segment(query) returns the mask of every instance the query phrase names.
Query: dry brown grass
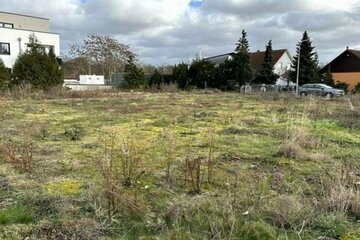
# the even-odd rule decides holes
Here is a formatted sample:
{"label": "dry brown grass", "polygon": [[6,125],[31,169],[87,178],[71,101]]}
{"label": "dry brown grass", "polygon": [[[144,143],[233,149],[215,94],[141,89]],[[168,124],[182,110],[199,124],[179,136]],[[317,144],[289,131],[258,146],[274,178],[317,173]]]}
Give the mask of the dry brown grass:
{"label": "dry brown grass", "polygon": [[276,154],[278,155],[296,159],[304,158],[306,156],[304,148],[312,148],[316,146],[316,141],[309,135],[308,131],[304,125],[299,125],[297,126],[293,126],[289,131],[284,141],[279,147]]}
{"label": "dry brown grass", "polygon": [[96,170],[100,173],[100,179],[97,186],[94,187],[92,197],[94,205],[98,215],[101,216],[105,211],[109,221],[111,222],[112,216],[120,212],[123,212],[135,214],[141,211],[141,204],[138,200],[136,191],[137,183],[143,172],[141,170],[140,161],[134,139],[129,135],[123,135],[119,136],[115,131],[111,135],[110,139],[104,141],[103,152],[96,157],[94,162]]}
{"label": "dry brown grass", "polygon": [[350,166],[345,163],[341,168],[336,170],[330,173],[332,177],[326,181],[324,181],[323,193],[323,197],[321,203],[323,209],[328,212],[332,212],[354,217],[359,219],[360,215],[360,190],[357,185],[360,179],[357,175],[353,170],[353,166]]}
{"label": "dry brown grass", "polygon": [[326,162],[330,160],[331,158],[330,154],[329,154],[325,152],[315,152],[313,153],[307,153],[307,156],[309,160],[316,162]]}
{"label": "dry brown grass", "polygon": [[278,197],[271,199],[267,207],[267,210],[270,216],[272,221],[280,228],[284,228],[288,229],[290,228],[294,228],[300,224],[301,224],[304,218],[306,211],[304,204],[301,202],[297,196],[283,195],[278,196]]}
{"label": "dry brown grass", "polygon": [[25,172],[32,173],[34,165],[33,156],[34,149],[35,147],[33,139],[34,138],[32,130],[34,129],[27,125],[23,126],[19,126],[19,138],[10,137],[1,133],[0,138],[0,155],[2,155],[4,160],[9,164],[15,168]]}

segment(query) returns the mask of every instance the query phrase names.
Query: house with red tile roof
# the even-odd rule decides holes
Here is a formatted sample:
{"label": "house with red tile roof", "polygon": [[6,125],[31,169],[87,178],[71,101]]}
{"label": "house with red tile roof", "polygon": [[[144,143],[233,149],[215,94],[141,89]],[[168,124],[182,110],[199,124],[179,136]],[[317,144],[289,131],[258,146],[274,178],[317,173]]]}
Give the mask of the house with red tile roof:
{"label": "house with red tile roof", "polygon": [[[280,49],[278,50],[273,50],[272,54],[273,60],[274,73],[275,73],[280,76],[285,77],[286,72],[290,70],[291,68],[292,61],[292,57],[288,50],[286,49]],[[264,59],[265,51],[258,51],[250,53],[250,61],[253,69],[258,73],[261,69],[262,64],[264,63]],[[222,63],[226,61],[227,60],[232,60],[235,53],[231,52],[233,53],[228,53],[210,57],[203,59],[209,61],[217,65]]]}

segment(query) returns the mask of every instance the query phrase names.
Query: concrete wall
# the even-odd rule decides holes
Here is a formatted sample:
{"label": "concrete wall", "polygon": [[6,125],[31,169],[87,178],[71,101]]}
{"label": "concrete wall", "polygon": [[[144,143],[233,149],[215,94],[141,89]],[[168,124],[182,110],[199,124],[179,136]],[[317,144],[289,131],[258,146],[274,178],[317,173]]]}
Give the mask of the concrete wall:
{"label": "concrete wall", "polygon": [[2,12],[0,12],[0,22],[9,23],[13,24],[13,25],[15,29],[19,29],[37,31],[49,32],[50,27],[49,26],[49,19],[36,17],[29,16],[17,14]]}
{"label": "concrete wall", "polygon": [[114,88],[112,87],[114,86],[97,85],[70,85],[66,84],[65,87],[71,89],[69,90],[78,91],[108,91]]}
{"label": "concrete wall", "polygon": [[0,28],[0,42],[10,43],[10,55],[0,55],[0,57],[4,62],[6,66],[10,68],[12,67],[21,51],[25,51],[27,48],[28,39],[30,34],[34,33],[42,45],[54,46],[54,49],[56,56],[60,56],[60,38],[59,34],[39,32],[35,32],[31,31],[15,29],[5,28]]}
{"label": "concrete wall", "polygon": [[349,91],[352,91],[357,83],[360,83],[360,72],[355,72],[351,73],[351,72],[349,73],[332,73],[335,84],[338,80],[340,82],[344,82],[348,84],[349,84]]}

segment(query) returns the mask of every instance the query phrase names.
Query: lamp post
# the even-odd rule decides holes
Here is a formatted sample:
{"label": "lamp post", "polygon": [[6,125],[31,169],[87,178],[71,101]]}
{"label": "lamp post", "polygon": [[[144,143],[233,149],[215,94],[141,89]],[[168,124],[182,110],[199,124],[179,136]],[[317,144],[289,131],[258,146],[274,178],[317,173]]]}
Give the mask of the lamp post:
{"label": "lamp post", "polygon": [[296,84],[296,96],[298,96],[298,95],[299,89],[298,91],[299,85],[299,75],[300,61],[301,45],[303,41],[301,41],[299,45],[298,61],[297,65],[297,69]]}

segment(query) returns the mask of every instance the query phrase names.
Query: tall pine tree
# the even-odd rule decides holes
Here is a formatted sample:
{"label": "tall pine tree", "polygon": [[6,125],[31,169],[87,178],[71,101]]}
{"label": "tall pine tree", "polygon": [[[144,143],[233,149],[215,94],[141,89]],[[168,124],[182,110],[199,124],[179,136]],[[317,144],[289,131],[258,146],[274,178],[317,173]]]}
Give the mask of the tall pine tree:
{"label": "tall pine tree", "polygon": [[275,84],[279,76],[278,75],[274,73],[273,57],[272,52],[273,52],[272,47],[272,41],[270,40],[266,46],[265,54],[264,55],[264,60],[262,64],[261,69],[259,74],[256,78],[256,82],[259,83],[271,84]]}
{"label": "tall pine tree", "polygon": [[247,38],[247,34],[244,29],[243,31],[242,29],[242,35],[236,44],[235,53],[232,63],[233,63],[233,67],[234,75],[236,81],[239,86],[243,85],[246,83],[252,82],[251,81],[253,77],[253,72],[250,61],[249,44]]}
{"label": "tall pine tree", "polygon": [[299,85],[318,82],[320,81],[320,76],[318,72],[318,56],[314,48],[306,30],[303,35],[302,39],[297,45],[297,53],[293,60],[292,65],[292,69],[293,69],[290,73],[290,80],[296,83],[297,75],[297,71],[299,55],[300,54],[299,77]]}

